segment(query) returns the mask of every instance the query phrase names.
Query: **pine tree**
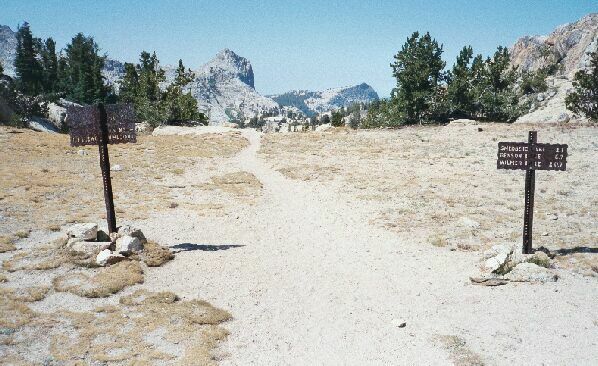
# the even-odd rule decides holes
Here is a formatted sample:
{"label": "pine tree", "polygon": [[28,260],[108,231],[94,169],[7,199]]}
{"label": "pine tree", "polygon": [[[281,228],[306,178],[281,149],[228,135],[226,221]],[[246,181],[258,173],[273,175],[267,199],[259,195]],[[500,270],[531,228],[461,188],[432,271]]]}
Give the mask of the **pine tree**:
{"label": "pine tree", "polygon": [[104,66],[105,56],[99,56],[99,47],[94,41],[92,37],[87,37],[80,33],[78,33],[67,46],[65,50],[66,55],[64,60],[59,62],[61,90],[65,91],[67,99],[80,103],[89,104],[106,100],[109,94],[110,88],[105,85],[102,70]]}
{"label": "pine tree", "polygon": [[190,70],[186,71],[182,61],[183,60],[179,59],[178,67],[176,71],[176,75],[174,83],[176,86],[183,87],[192,81],[195,77],[194,73]]}
{"label": "pine tree", "polygon": [[462,49],[451,72],[448,74],[447,93],[447,97],[450,108],[450,114],[454,117],[460,118],[467,117],[471,117],[474,110],[474,101],[472,93],[472,68],[469,66],[473,56],[473,51],[471,46],[467,46]]}
{"label": "pine tree", "polygon": [[2,61],[0,61],[0,77],[3,76],[4,70],[2,63]]}
{"label": "pine tree", "polygon": [[23,25],[19,26],[16,35],[17,41],[17,45],[15,61],[15,69],[17,77],[17,84],[20,91],[27,95],[33,96],[38,94],[43,90],[42,81],[42,67],[38,59],[39,53],[39,47],[41,42],[33,37],[28,23],[26,21]]}
{"label": "pine tree", "polygon": [[517,70],[510,67],[510,56],[507,48],[499,46],[497,50],[492,58],[489,57],[481,64],[481,56],[477,56],[472,65],[474,89],[474,94],[476,101],[476,113],[479,118],[493,121],[504,122],[513,122],[521,113],[521,109],[519,105],[519,99],[515,89],[515,82],[517,78]]}
{"label": "pine tree", "polygon": [[43,46],[41,54],[43,73],[43,88],[46,93],[52,93],[57,91],[58,85],[58,62],[55,48],[56,44],[52,38],[48,38],[45,42]]}
{"label": "pine tree", "polygon": [[443,51],[442,46],[427,33],[420,37],[419,32],[415,32],[407,40],[400,51],[394,56],[395,62],[391,64],[397,83],[393,95],[399,106],[400,114],[394,117],[404,123],[420,123],[426,120],[433,120],[437,117],[430,114],[430,104],[437,93],[437,89],[446,77],[443,71],[445,64],[441,57]]}
{"label": "pine tree", "polygon": [[598,51],[590,52],[590,66],[589,70],[580,70],[575,75],[573,85],[574,91],[566,97],[566,104],[567,108],[576,114],[584,115],[595,122],[598,122]]}
{"label": "pine tree", "polygon": [[125,74],[123,78],[120,83],[119,96],[121,101],[127,103],[136,103],[138,95],[139,89],[139,76],[136,68],[134,64],[128,63],[124,63]]}

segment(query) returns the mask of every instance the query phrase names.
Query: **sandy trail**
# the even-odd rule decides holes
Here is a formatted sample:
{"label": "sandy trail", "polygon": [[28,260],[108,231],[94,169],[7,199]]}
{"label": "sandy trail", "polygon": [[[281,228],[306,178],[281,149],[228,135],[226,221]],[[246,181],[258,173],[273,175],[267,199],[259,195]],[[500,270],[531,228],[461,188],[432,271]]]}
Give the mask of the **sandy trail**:
{"label": "sandy trail", "polygon": [[[150,237],[173,246],[189,242],[188,250],[178,252],[177,258],[159,271],[149,273],[144,284],[149,288],[171,290],[184,296],[202,298],[230,311],[235,319],[226,326],[232,333],[221,349],[223,365],[310,364],[466,364],[458,361],[480,359],[489,364],[589,364],[598,357],[597,336],[598,318],[595,310],[587,307],[596,294],[595,280],[568,273],[557,283],[540,285],[520,284],[491,288],[471,286],[467,278],[474,273],[479,254],[444,250],[428,246],[415,246],[407,238],[371,225],[368,208],[364,203],[349,200],[321,183],[290,180],[272,169],[256,155],[260,145],[260,134],[245,129],[244,135],[252,144],[226,163],[255,175],[263,184],[263,195],[255,205],[238,205],[234,214],[219,218],[200,217],[181,211],[153,218],[144,224]],[[458,347],[445,347],[438,336],[457,336],[467,343]],[[406,321],[406,327],[397,326]]]}

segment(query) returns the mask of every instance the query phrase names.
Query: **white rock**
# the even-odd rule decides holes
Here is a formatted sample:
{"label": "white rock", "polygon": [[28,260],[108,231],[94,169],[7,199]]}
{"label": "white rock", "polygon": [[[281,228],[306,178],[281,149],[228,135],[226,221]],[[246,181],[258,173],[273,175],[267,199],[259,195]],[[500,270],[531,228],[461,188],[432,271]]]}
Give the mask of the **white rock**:
{"label": "white rock", "polygon": [[509,245],[502,244],[498,244],[493,246],[489,249],[484,252],[483,255],[484,259],[488,259],[494,257],[500,253],[505,253],[508,255],[512,253],[513,251],[513,247]]}
{"label": "white rock", "polygon": [[122,226],[118,228],[117,237],[117,238],[126,236],[130,236],[136,238],[140,240],[142,244],[145,244],[147,241],[144,235],[140,229],[138,228],[133,227],[129,225],[122,225]]}
{"label": "white rock", "polygon": [[97,236],[98,225],[94,223],[81,223],[73,225],[67,230],[67,234],[69,238],[75,238],[84,240],[88,240],[95,241]]}
{"label": "white rock", "polygon": [[72,251],[89,254],[94,254],[109,248],[112,243],[110,242],[93,242],[83,241],[79,239],[75,238],[71,238],[67,244],[67,247]]}
{"label": "white rock", "polygon": [[323,124],[316,127],[316,131],[326,131],[332,129],[333,127],[329,123],[327,124]]}
{"label": "white rock", "polygon": [[143,250],[143,243],[138,238],[126,235],[128,236],[119,237],[116,241],[116,251],[122,254],[126,254]]}
{"label": "white rock", "polygon": [[560,123],[566,123],[570,121],[570,117],[568,113],[562,112],[564,113],[559,114],[559,116],[557,118],[557,122]]}
{"label": "white rock", "polygon": [[558,277],[557,275],[547,268],[541,267],[533,263],[520,263],[507,274],[506,273],[505,278],[511,281],[516,282],[553,282],[557,281]]}
{"label": "white rock", "polygon": [[77,151],[78,156],[79,155],[88,155],[88,154],[86,150],[81,150],[83,149]]}
{"label": "white rock", "polygon": [[110,170],[113,171],[122,171],[123,169],[121,165],[117,164],[115,165],[113,165]]}
{"label": "white rock", "polygon": [[494,272],[496,271],[507,262],[508,257],[507,253],[502,252],[491,258],[487,259],[484,263],[483,268],[485,271]]}
{"label": "white rock", "polygon": [[96,259],[96,263],[101,266],[104,266],[114,264],[123,260],[126,259],[123,255],[117,254],[113,252],[108,249],[104,249],[97,255]]}

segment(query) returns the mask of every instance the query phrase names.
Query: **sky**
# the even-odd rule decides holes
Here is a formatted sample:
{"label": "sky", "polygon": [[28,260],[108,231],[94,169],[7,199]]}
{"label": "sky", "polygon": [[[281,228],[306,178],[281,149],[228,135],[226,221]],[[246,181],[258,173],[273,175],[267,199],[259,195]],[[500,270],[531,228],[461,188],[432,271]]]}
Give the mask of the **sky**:
{"label": "sky", "polygon": [[261,94],[275,94],[297,89],[318,90],[367,82],[382,96],[387,97],[395,84],[390,66],[394,56],[412,32],[429,33],[445,47],[443,57],[450,67],[463,45],[471,45],[475,53],[490,54],[500,45],[510,46],[522,35],[549,34],[556,26],[574,21],[591,12],[598,12],[598,0],[458,0],[334,1],[314,0],[292,1],[173,0],[169,1],[147,0],[142,1],[84,0],[0,0],[0,24],[10,26],[13,30],[24,21],[29,22],[34,36],[44,38],[53,37],[61,49],[78,32],[93,36],[103,52],[113,59],[130,62],[136,61],[141,50],[156,51],[161,63],[175,65],[181,58],[187,67],[196,68],[209,60],[221,49],[228,48],[251,61],[255,75],[255,87]]}

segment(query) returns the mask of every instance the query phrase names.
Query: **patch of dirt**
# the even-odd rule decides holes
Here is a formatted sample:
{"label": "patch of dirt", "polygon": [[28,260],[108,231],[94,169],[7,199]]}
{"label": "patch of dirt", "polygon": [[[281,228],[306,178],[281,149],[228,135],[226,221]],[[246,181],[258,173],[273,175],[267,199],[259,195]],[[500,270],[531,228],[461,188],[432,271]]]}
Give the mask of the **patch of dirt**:
{"label": "patch of dirt", "polygon": [[467,345],[466,341],[461,337],[454,335],[437,335],[434,340],[440,344],[449,354],[455,366],[481,366],[485,365],[481,357],[470,349]]}
{"label": "patch of dirt", "polygon": [[[19,228],[27,229],[44,227],[50,230],[67,223],[97,221],[103,218],[104,206],[102,182],[98,161],[97,147],[92,146],[73,148],[69,146],[68,136],[61,134],[44,134],[40,140],[40,134],[30,130],[20,130],[13,134],[14,129],[0,126],[0,156],[11,156],[11,159],[0,159],[0,212],[6,219],[6,225],[0,228],[0,235],[7,235]],[[248,145],[248,141],[237,132],[230,133],[178,136],[139,136],[136,144],[114,145],[110,147],[110,160],[113,165],[119,164],[124,170],[111,173],[117,214],[123,214],[132,219],[142,219],[161,208],[176,197],[176,192],[163,183],[172,179],[184,179],[184,172],[194,165],[208,161],[232,157]]]}
{"label": "patch of dirt", "polygon": [[148,241],[144,246],[144,249],[139,256],[142,261],[149,267],[158,267],[171,260],[175,257],[174,253],[168,248],[160,245],[152,241]]}
{"label": "patch of dirt", "polygon": [[[276,133],[264,135],[259,153],[274,169],[291,179],[317,182],[343,193],[352,201],[357,198],[362,204],[373,208],[370,223],[435,246],[459,251],[480,251],[502,242],[521,242],[524,179],[522,171],[496,170],[496,154],[498,141],[526,141],[528,131],[537,126],[485,123],[477,125],[415,126],[390,131],[368,130],[282,134]],[[567,172],[542,171],[537,173],[534,225],[534,241],[536,246],[544,246],[551,251],[569,250],[555,259],[558,266],[594,276],[593,268],[598,268],[598,257],[582,249],[594,247],[595,223],[598,218],[598,199],[595,194],[598,189],[597,172],[591,163],[598,160],[598,151],[595,147],[596,127],[578,126],[547,126],[539,130],[539,141],[549,143],[567,143],[570,149]]]}
{"label": "patch of dirt", "polygon": [[218,190],[239,197],[254,197],[259,195],[263,187],[260,181],[251,173],[243,171],[240,171],[212,177],[209,183],[204,184],[202,188],[209,190]]}

